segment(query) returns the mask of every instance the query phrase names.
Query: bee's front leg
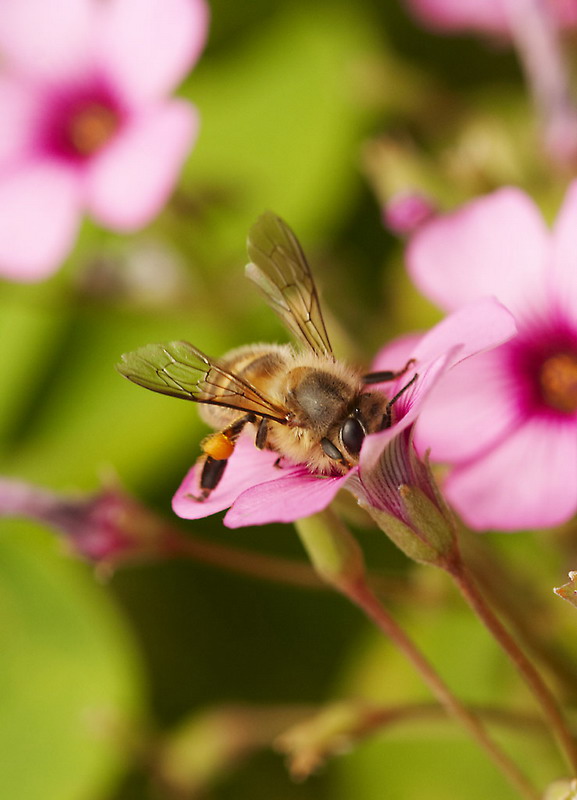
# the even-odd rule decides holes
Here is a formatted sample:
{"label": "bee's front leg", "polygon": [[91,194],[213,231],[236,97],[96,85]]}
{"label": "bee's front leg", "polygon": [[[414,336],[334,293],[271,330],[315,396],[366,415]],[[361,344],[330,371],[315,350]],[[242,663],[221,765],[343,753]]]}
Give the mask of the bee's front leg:
{"label": "bee's front leg", "polygon": [[416,363],[414,359],[411,358],[400,371],[391,371],[387,370],[365,374],[362,379],[362,383],[365,385],[369,385],[384,382],[392,381],[402,376]]}
{"label": "bee's front leg", "polygon": [[403,386],[397,393],[387,404],[379,430],[383,430],[391,427],[392,423],[392,410],[394,405],[401,396],[415,383],[418,378],[418,373],[415,374],[408,383]]}

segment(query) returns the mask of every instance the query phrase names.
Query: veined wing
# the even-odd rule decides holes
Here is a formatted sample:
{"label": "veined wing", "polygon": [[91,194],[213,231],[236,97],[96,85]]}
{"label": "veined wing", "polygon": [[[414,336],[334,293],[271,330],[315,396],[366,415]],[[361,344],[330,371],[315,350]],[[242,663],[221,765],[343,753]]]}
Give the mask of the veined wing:
{"label": "veined wing", "polygon": [[122,362],[116,366],[118,371],[132,382],[156,392],[201,403],[221,406],[266,417],[282,424],[286,423],[285,412],[262,394],[251,384],[223,367],[186,341],[176,341],[166,344],[150,344],[121,356]]}
{"label": "veined wing", "polygon": [[318,355],[334,357],[322,315],[316,287],[307,261],[298,239],[286,223],[272,212],[266,211],[255,223],[249,231],[247,246],[251,261],[246,268],[247,277],[257,284],[273,309],[296,337]]}

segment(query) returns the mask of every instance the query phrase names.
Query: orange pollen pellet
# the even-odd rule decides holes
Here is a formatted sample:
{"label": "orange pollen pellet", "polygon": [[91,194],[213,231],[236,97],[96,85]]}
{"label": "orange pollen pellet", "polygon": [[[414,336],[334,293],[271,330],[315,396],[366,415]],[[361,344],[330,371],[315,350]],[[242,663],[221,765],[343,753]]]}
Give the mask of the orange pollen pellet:
{"label": "orange pollen pellet", "polygon": [[234,444],[224,433],[220,432],[209,436],[203,441],[202,446],[203,452],[216,460],[226,460],[231,456],[234,450]]}
{"label": "orange pollen pellet", "polygon": [[539,380],[543,401],[552,408],[567,413],[577,411],[577,354],[569,353],[560,353],[547,358],[543,363],[540,370]]}
{"label": "orange pollen pellet", "polygon": [[111,109],[98,103],[91,103],[78,111],[73,117],[69,124],[69,129],[68,133],[71,144],[79,154],[87,156],[97,151],[107,143],[117,130],[119,122],[117,114]]}

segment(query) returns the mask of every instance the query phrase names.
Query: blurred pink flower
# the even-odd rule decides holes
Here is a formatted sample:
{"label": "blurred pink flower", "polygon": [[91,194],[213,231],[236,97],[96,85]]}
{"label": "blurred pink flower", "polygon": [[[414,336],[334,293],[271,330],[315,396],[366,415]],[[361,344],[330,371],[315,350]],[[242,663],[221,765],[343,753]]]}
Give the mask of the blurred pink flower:
{"label": "blurred pink flower", "polygon": [[0,276],[23,281],[39,280],[53,273],[72,248],[83,210],[89,212],[101,225],[120,231],[133,231],[150,221],[165,202],[197,131],[197,113],[188,102],[168,97],[196,61],[203,46],[207,28],[207,8],[202,0],[2,0],[0,27]]}
{"label": "blurred pink flower", "polygon": [[[501,36],[509,36],[511,27],[510,9],[519,0],[406,0],[407,4],[416,18],[434,30],[450,32],[472,31]],[[577,0],[546,0],[546,4],[553,20],[561,27],[571,27],[577,24]]]}
{"label": "blurred pink flower", "polygon": [[[572,183],[552,232],[548,230],[532,200],[516,188],[506,188],[471,202],[455,212],[428,222],[413,237],[407,251],[408,268],[416,284],[427,296],[450,313],[484,295],[494,295],[514,314],[519,334],[501,346],[456,366],[434,389],[419,419],[416,432],[417,447],[430,447],[433,459],[454,465],[445,485],[446,496],[472,527],[511,530],[555,525],[570,519],[577,507],[577,183]],[[383,352],[376,367],[394,369],[415,348],[415,339],[409,337]]]}
{"label": "blurred pink flower", "polygon": [[420,489],[429,494],[428,484],[421,486],[421,471],[407,449],[412,447],[410,430],[421,408],[423,401],[439,378],[447,369],[473,354],[495,346],[514,335],[515,328],[511,315],[493,298],[484,298],[449,316],[424,336],[411,354],[415,361],[414,369],[395,381],[386,384],[386,395],[391,398],[407,383],[416,370],[418,378],[394,405],[394,424],[389,428],[367,437],[362,447],[359,466],[351,469],[347,475],[321,476],[310,472],[305,465],[283,461],[280,468],[274,464],[278,459],[278,453],[256,449],[250,434],[241,437],[230,459],[221,482],[206,501],[198,502],[192,497],[198,493],[199,476],[197,465],[189,471],[173,500],[175,514],[188,519],[197,519],[230,508],[223,521],[229,527],[292,521],[315,513],[327,507],[340,489],[345,487],[373,506],[402,518],[402,510],[397,490],[401,484],[414,485],[417,480]]}
{"label": "blurred pink flower", "polygon": [[70,550],[85,560],[97,565],[112,567],[124,561],[158,557],[168,553],[171,542],[163,524],[125,492],[115,487],[110,487],[90,495],[71,495],[59,494],[38,486],[10,478],[0,477],[0,518],[9,517],[26,518],[43,523],[62,535]]}
{"label": "blurred pink flower", "polygon": [[544,149],[549,158],[559,166],[573,170],[577,161],[577,112],[574,107],[571,77],[561,40],[561,31],[577,27],[577,0],[406,0],[415,17],[434,30],[448,32],[475,31],[505,40],[510,40],[515,48],[526,78],[538,115]]}
{"label": "blurred pink flower", "polygon": [[386,227],[394,233],[404,235],[414,233],[417,228],[437,213],[437,209],[432,199],[417,191],[394,194],[386,204],[383,210],[383,220]]}

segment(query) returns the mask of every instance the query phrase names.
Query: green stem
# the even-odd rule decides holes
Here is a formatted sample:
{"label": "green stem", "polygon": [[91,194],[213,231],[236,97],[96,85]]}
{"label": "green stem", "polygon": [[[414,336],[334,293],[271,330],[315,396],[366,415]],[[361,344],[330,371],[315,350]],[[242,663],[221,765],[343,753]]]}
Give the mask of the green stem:
{"label": "green stem", "polygon": [[324,589],[325,585],[309,565],[295,560],[278,557],[183,536],[175,528],[166,527],[164,539],[166,550],[165,555],[172,557],[185,557],[243,575],[263,580],[309,589]]}
{"label": "green stem", "polygon": [[574,701],[577,697],[577,665],[573,663],[572,657],[561,644],[553,640],[550,634],[551,628],[548,618],[543,616],[542,608],[529,580],[515,573],[481,542],[478,535],[464,531],[460,539],[466,564],[477,584],[501,617],[505,619],[521,642],[540,662],[550,673],[567,699]]}
{"label": "green stem", "polygon": [[536,800],[540,796],[526,777],[509,757],[491,738],[475,714],[456,697],[421,652],[398,624],[387,612],[369,588],[362,582],[342,590],[375,624],[395,645],[412,664],[438,701],[448,713],[461,724],[524,798],[528,800]]}
{"label": "green stem", "polygon": [[465,599],[515,666],[541,708],[544,716],[555,736],[572,774],[577,775],[577,744],[553,694],[539,673],[486,601],[462,561],[450,573]]}
{"label": "green stem", "polygon": [[526,800],[537,800],[538,794],[526,777],[509,757],[491,738],[480,721],[452,692],[418,648],[385,609],[367,583],[363,556],[358,544],[343,522],[330,511],[326,511],[296,522],[297,531],[319,575],[359,607],[405,656],[418,672],[435,697],[447,712],[458,721]]}

